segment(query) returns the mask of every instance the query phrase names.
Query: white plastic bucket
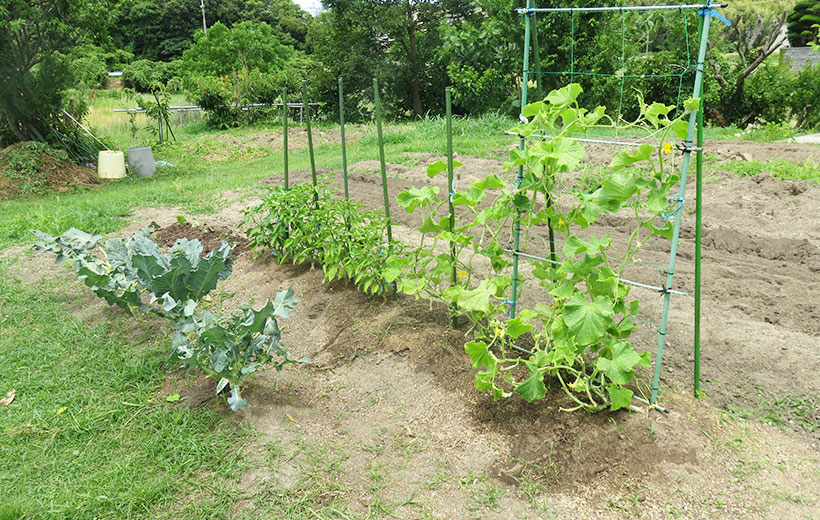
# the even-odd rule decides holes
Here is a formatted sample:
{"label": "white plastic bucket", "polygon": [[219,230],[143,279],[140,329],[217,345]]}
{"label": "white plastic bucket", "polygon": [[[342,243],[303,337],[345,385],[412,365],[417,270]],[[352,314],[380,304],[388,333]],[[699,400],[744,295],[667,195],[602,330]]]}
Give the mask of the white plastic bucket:
{"label": "white plastic bucket", "polygon": [[130,148],[126,150],[129,167],[136,173],[138,177],[149,177],[153,176],[156,170],[156,167],[151,148],[149,145],[144,147],[140,147]]}
{"label": "white plastic bucket", "polygon": [[98,157],[98,177],[104,179],[120,179],[126,176],[124,156],[123,152],[119,151],[104,150],[99,152]]}

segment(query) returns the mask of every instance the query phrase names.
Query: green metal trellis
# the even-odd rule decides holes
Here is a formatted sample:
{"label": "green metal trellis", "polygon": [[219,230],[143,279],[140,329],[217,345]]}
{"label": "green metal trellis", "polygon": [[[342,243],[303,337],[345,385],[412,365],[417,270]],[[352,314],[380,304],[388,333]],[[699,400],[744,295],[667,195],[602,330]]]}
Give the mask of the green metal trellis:
{"label": "green metal trellis", "polygon": [[[577,75],[616,76],[575,70],[576,53],[575,44],[575,13],[613,12],[621,14],[621,61],[625,64],[626,12],[679,11],[685,20],[685,12],[697,11],[699,31],[697,60],[693,68],[695,73],[692,98],[703,98],[703,73],[711,19],[714,15],[728,24],[714,9],[727,4],[715,4],[677,5],[541,8],[533,7],[532,0],[527,0],[527,7],[517,11],[524,15],[525,27],[521,108],[527,104],[530,76],[535,76],[539,95],[543,94],[540,79],[545,74],[569,74],[571,82]],[[697,396],[700,392],[700,314],[701,224],[702,137],[703,103],[701,99],[699,110],[690,115],[687,134],[682,146],[683,154],[681,169],[679,194],[676,199],[681,206],[674,216],[673,237],[664,282],[657,286],[621,279],[623,283],[659,292],[663,297],[663,307],[660,324],[657,329],[658,341],[649,404],[655,406],[657,401],[665,338],[667,331],[671,294],[686,294],[672,289],[685,193],[692,152],[696,152],[696,219],[694,349],[694,389]],[[563,13],[570,13],[572,37],[570,52],[570,70],[561,72],[538,70],[539,60],[536,19],[537,13]],[[550,250],[549,259],[526,253],[520,249],[521,215],[519,211],[514,226],[513,263],[512,289],[509,304],[511,317],[515,317],[517,301],[519,297],[519,257],[555,263],[555,244],[550,226],[549,242]],[[617,128],[615,136],[572,137],[579,141],[632,146],[639,142],[617,134]],[[618,107],[619,120],[623,103],[624,82],[629,77],[647,77],[643,75],[630,75],[620,72],[620,97]],[[678,99],[676,105],[680,106],[680,95],[683,84],[684,71],[679,74],[657,74],[652,77],[679,77]],[[684,25],[687,32],[686,44],[687,64],[690,60],[688,25]],[[523,180],[523,166],[518,166],[518,183]],[[526,142],[521,138],[519,148],[523,150]],[[532,51],[533,64],[529,63]],[[693,145],[697,137],[697,146]]]}

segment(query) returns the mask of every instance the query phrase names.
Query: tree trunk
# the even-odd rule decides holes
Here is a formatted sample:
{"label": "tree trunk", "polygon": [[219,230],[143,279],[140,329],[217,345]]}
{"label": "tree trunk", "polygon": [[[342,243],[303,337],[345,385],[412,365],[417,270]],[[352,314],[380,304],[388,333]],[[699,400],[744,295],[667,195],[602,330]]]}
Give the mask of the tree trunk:
{"label": "tree trunk", "polygon": [[422,117],[423,115],[420,94],[420,87],[417,75],[418,71],[416,60],[415,27],[411,25],[408,30],[409,41],[408,50],[408,60],[411,69],[410,74],[410,88],[414,114],[418,117]]}
{"label": "tree trunk", "polygon": [[407,17],[408,25],[408,41],[407,52],[408,63],[410,67],[410,72],[409,79],[413,109],[415,116],[421,118],[423,114],[420,96],[420,87],[418,79],[417,50],[416,45],[415,22],[411,5],[408,1]]}

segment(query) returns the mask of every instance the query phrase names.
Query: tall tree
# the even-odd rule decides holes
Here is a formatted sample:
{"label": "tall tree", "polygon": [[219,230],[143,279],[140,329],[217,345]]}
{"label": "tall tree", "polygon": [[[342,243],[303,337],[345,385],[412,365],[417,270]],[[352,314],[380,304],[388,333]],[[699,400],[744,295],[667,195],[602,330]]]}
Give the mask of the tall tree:
{"label": "tall tree", "polygon": [[803,0],[796,3],[788,18],[788,38],[792,46],[803,46],[820,43],[817,27],[820,22],[820,0]]}
{"label": "tall tree", "polygon": [[[202,14],[198,0],[120,0],[116,12],[118,21],[115,31],[115,38],[122,48],[126,48],[135,54],[137,58],[164,61],[179,58],[184,50],[193,44],[193,34],[202,28]],[[310,15],[290,0],[204,0],[206,20],[208,27],[220,22],[229,27],[243,21],[264,22],[270,25],[282,43],[299,48],[304,47]]]}
{"label": "tall tree", "polygon": [[[720,87],[721,97],[719,109],[727,120],[744,124],[749,122],[757,116],[758,112],[744,101],[744,89],[749,78],[764,65],[767,58],[782,47],[786,40],[786,33],[783,29],[792,3],[788,0],[741,0],[731,4],[723,13],[733,23],[728,27],[715,23],[709,60],[712,70],[711,76]],[[726,53],[735,53],[736,58],[732,59],[726,57]]]}
{"label": "tall tree", "polygon": [[0,137],[7,142],[22,140],[47,140],[53,128],[61,123],[62,95],[64,90],[72,85],[71,70],[64,55],[69,48],[80,43],[98,41],[101,36],[106,34],[109,22],[110,2],[103,0],[80,2],[68,0],[7,0],[0,7],[0,126]]}
{"label": "tall tree", "polygon": [[[419,118],[438,98],[445,83],[444,67],[435,60],[435,52],[440,44],[438,28],[440,23],[452,16],[464,12],[469,4],[462,0],[325,0],[323,4],[332,13],[326,19],[332,26],[323,35],[329,39],[322,47],[329,49],[336,47],[338,51],[325,56],[318,56],[329,69],[339,73],[352,69],[369,78],[378,71],[382,71],[383,78],[394,91],[394,98],[402,100],[402,104]],[[339,55],[353,63],[339,63]]]}

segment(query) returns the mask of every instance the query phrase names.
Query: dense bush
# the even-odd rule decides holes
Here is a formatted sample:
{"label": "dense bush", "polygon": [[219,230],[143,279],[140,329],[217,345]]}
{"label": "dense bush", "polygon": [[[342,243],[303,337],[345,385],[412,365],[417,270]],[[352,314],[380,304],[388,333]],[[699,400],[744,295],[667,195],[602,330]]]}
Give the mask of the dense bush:
{"label": "dense bush", "polygon": [[768,62],[762,66],[746,80],[742,97],[735,105],[738,115],[748,122],[760,121],[773,122],[781,122],[790,120],[788,94],[794,86],[794,81],[789,72],[788,67],[779,63]]}
{"label": "dense bush", "polygon": [[797,124],[802,127],[807,128],[820,128],[820,64],[807,68],[795,75],[789,90],[788,103],[792,112],[797,119]]}
{"label": "dense bush", "polygon": [[197,33],[195,44],[184,52],[180,67],[184,75],[184,86],[193,101],[207,110],[211,126],[223,128],[251,121],[267,113],[263,110],[245,110],[249,105],[257,103],[273,103],[279,100],[283,89],[294,91],[301,87],[299,82],[310,65],[310,60],[301,53],[280,43],[271,27],[265,23],[256,24],[244,21],[229,28],[218,22],[206,33]]}
{"label": "dense bush", "polygon": [[165,85],[174,78],[179,76],[180,70],[180,61],[174,61],[170,62],[152,61],[143,59],[134,61],[123,68],[123,85],[128,88],[131,88],[139,92],[149,92],[158,84]]}

